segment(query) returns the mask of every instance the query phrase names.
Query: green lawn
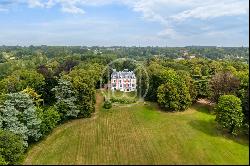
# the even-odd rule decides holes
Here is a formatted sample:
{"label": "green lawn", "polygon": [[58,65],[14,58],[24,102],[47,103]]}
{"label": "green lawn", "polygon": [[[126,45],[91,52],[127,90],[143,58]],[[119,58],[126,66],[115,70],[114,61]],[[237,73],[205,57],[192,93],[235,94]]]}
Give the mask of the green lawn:
{"label": "green lawn", "polygon": [[118,98],[133,99],[138,99],[137,94],[135,91],[131,92],[114,91],[110,90],[104,90],[101,92],[107,96],[107,97],[112,98],[110,97]]}
{"label": "green lawn", "polygon": [[154,103],[139,103],[132,105],[118,105],[109,110],[100,109],[101,98],[98,94],[97,99],[97,112],[92,118],[75,120],[62,125],[55,129],[46,139],[35,145],[30,149],[23,164],[249,164],[249,148],[248,141],[244,139],[234,139],[222,133],[215,127],[214,116],[208,113],[207,107],[197,104],[185,112],[177,113],[167,113],[159,111]]}

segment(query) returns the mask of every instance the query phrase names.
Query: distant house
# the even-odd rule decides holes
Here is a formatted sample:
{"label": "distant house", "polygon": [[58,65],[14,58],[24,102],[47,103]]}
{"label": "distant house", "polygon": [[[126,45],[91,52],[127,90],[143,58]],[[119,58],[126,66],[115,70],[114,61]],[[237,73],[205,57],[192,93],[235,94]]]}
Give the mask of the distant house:
{"label": "distant house", "polygon": [[111,75],[111,80],[110,84],[111,86],[111,90],[117,90],[126,92],[135,91],[136,91],[136,77],[133,71],[128,71],[128,69],[124,69],[123,71],[116,71],[116,69],[113,69],[113,73]]}
{"label": "distant house", "polygon": [[180,57],[178,58],[174,59],[178,61],[179,60],[184,60],[186,58]]}

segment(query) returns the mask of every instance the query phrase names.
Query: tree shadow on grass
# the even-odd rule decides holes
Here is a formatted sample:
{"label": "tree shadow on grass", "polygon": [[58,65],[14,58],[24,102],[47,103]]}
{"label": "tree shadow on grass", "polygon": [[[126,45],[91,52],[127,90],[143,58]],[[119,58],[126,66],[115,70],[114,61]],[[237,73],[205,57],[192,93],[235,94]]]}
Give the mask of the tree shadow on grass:
{"label": "tree shadow on grass", "polygon": [[195,103],[192,107],[198,111],[199,112],[206,113],[207,114],[211,114],[209,115],[214,114],[214,107],[210,105],[199,103]]}
{"label": "tree shadow on grass", "polygon": [[204,133],[210,136],[217,137],[223,137],[227,139],[229,139],[240,144],[245,146],[249,146],[249,140],[248,136],[244,135],[233,136],[226,131],[218,128],[215,121],[213,120],[206,121],[202,120],[192,120],[191,122],[190,120],[188,124],[195,129]]}

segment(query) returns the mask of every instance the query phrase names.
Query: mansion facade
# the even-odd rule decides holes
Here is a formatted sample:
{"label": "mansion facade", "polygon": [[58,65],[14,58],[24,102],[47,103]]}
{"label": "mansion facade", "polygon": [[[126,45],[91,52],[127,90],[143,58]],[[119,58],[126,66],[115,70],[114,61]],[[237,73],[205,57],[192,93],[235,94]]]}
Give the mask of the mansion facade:
{"label": "mansion facade", "polygon": [[128,69],[124,69],[123,71],[117,71],[114,69],[113,68],[113,73],[111,75],[111,81],[110,86],[111,84],[111,90],[117,90],[126,92],[135,91],[136,91],[136,77],[133,71],[128,71]]}

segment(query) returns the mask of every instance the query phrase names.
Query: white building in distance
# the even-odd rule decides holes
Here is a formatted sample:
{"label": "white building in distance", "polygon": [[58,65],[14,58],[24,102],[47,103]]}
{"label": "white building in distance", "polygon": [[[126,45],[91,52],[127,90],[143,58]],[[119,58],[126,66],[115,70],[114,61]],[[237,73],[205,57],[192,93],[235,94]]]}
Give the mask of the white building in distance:
{"label": "white building in distance", "polygon": [[111,90],[117,90],[126,92],[135,91],[136,91],[136,77],[133,71],[128,71],[128,69],[124,69],[123,71],[116,71],[116,69],[113,69],[113,73],[111,75]]}

